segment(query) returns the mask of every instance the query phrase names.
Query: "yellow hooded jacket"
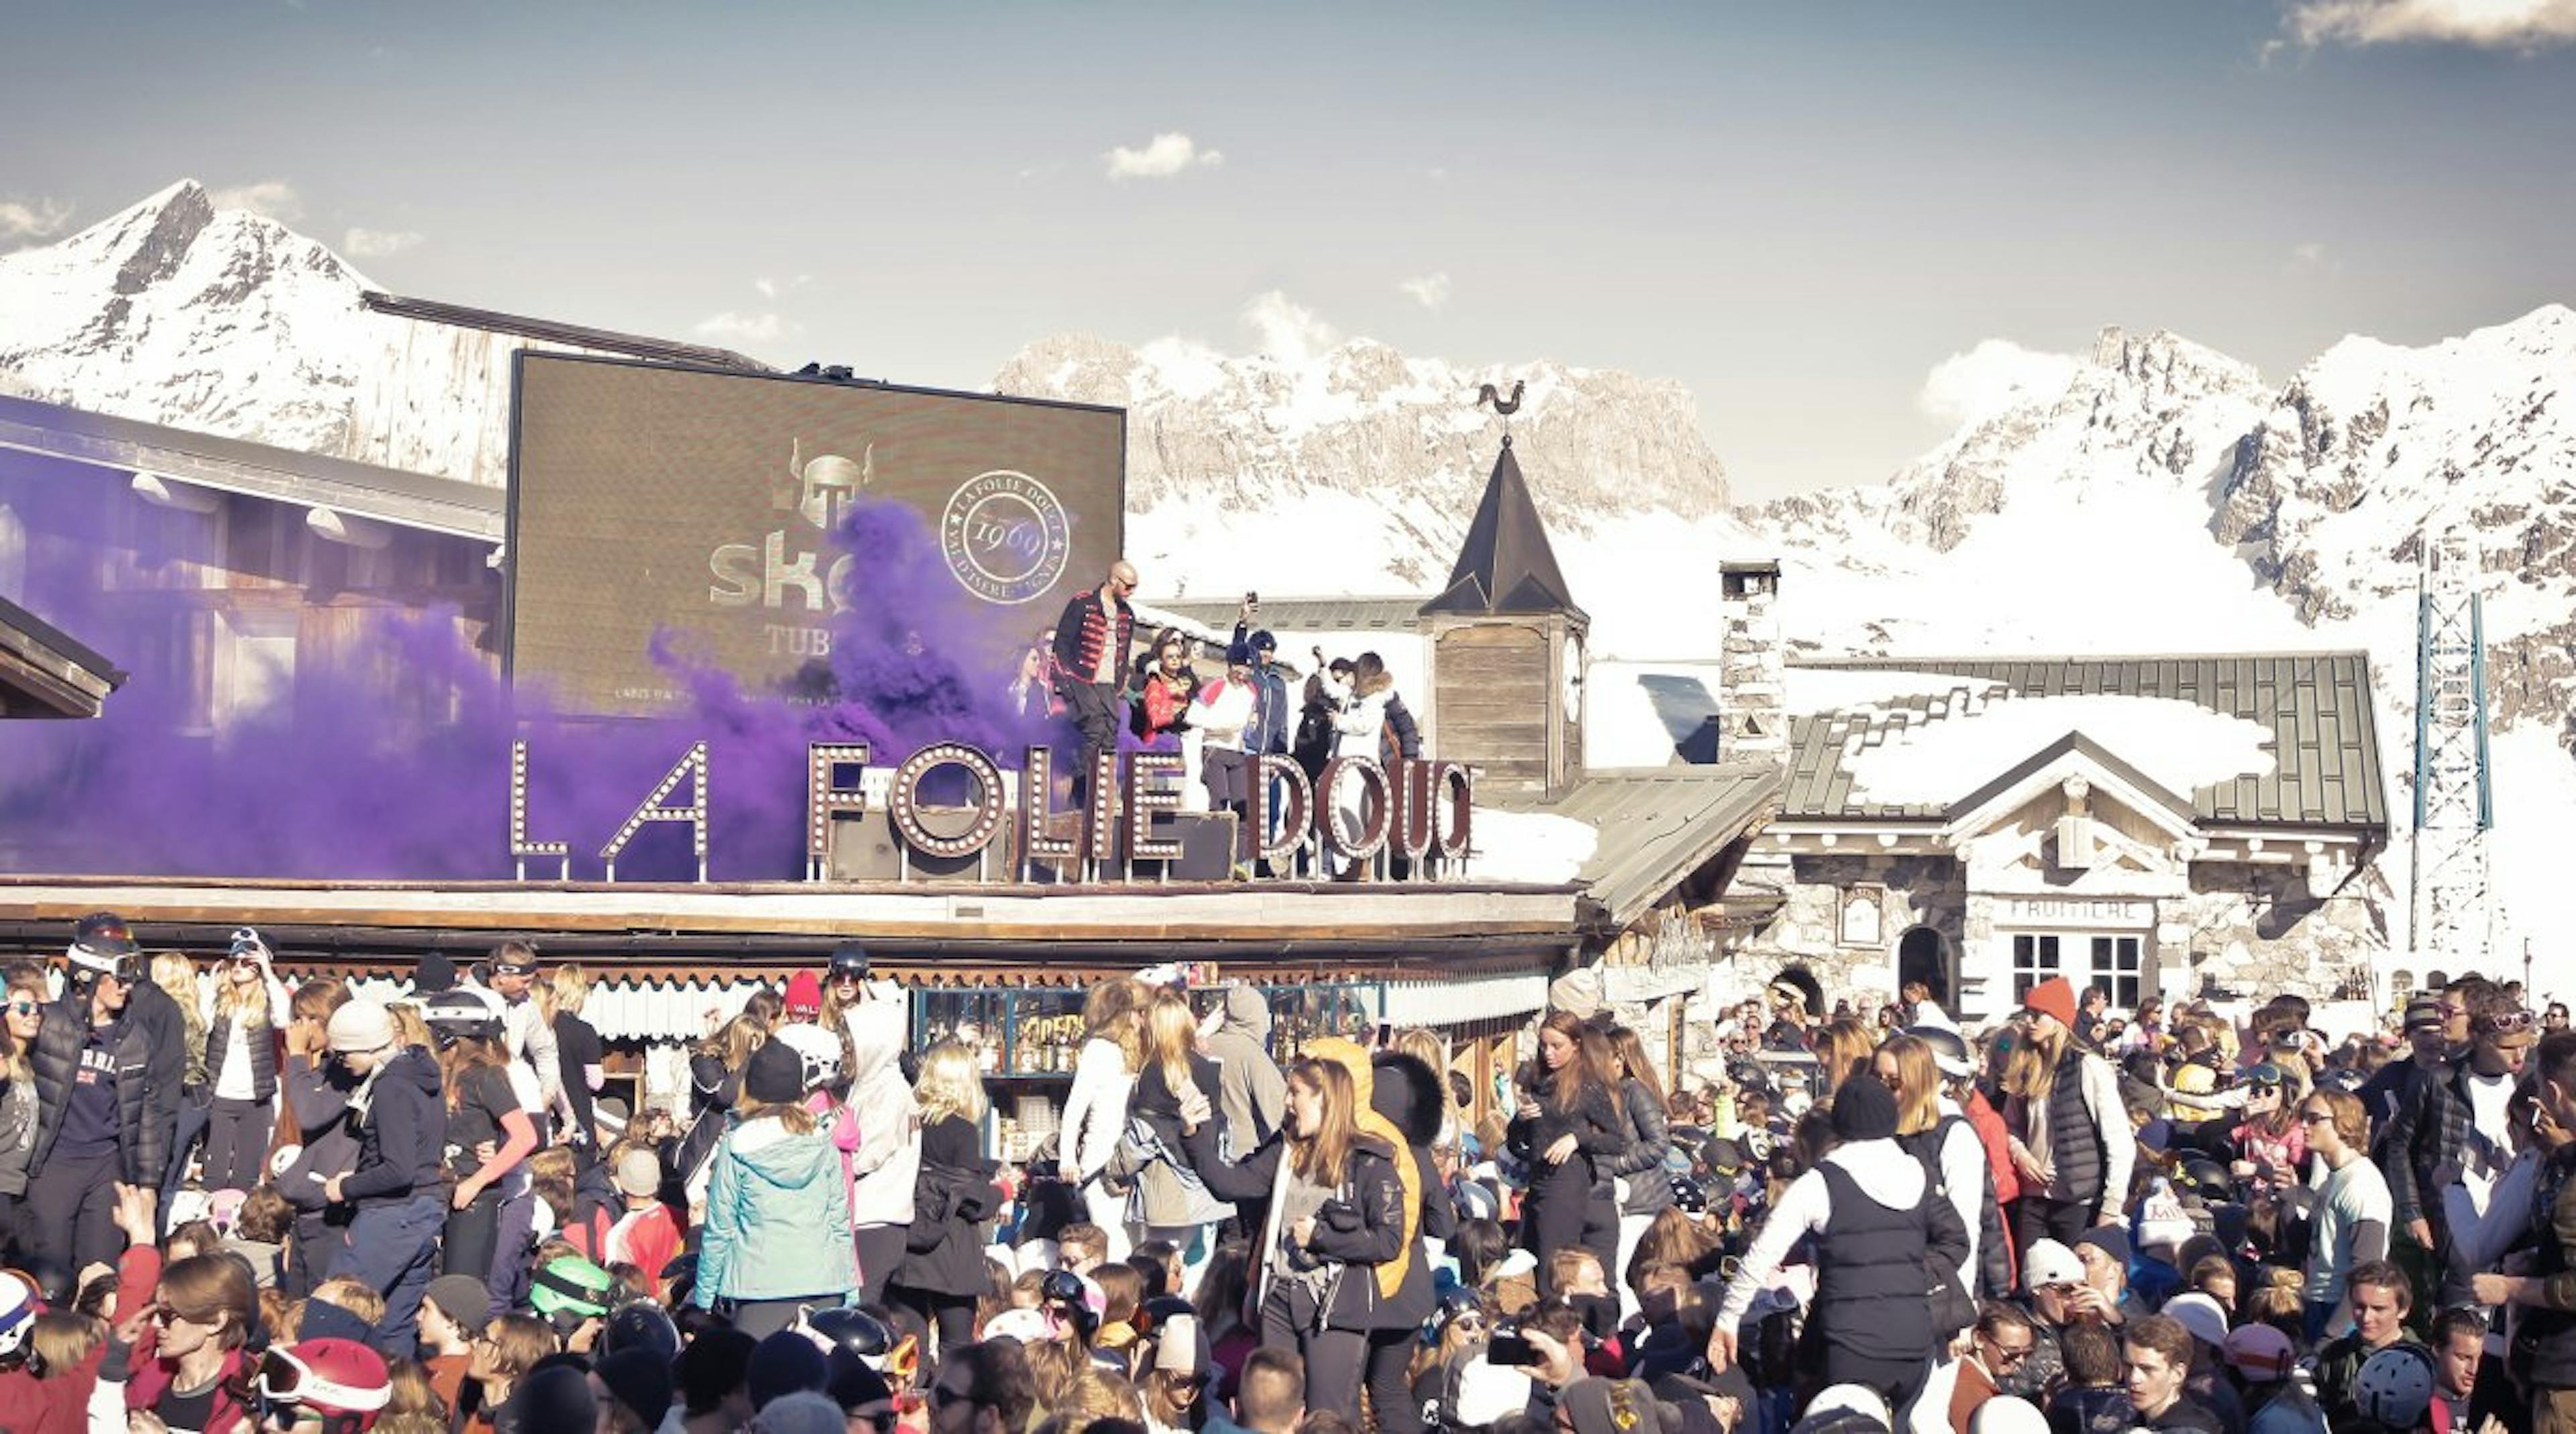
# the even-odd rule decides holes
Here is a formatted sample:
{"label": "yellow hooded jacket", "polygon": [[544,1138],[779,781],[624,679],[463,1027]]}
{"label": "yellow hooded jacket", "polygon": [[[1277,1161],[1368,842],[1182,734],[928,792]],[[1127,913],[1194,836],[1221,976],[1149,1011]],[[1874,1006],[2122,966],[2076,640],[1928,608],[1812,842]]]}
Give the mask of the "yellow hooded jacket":
{"label": "yellow hooded jacket", "polygon": [[1385,1144],[1391,1151],[1404,1195],[1402,1238],[1397,1256],[1377,1266],[1376,1272],[1381,1298],[1393,1299],[1401,1287],[1418,1244],[1422,1192],[1420,1170],[1402,1133],[1373,1107],[1374,1071],[1368,1051],[1345,1037],[1329,1036],[1307,1041],[1299,1053],[1304,1057],[1335,1062],[1349,1072],[1354,1086],[1357,1128]]}

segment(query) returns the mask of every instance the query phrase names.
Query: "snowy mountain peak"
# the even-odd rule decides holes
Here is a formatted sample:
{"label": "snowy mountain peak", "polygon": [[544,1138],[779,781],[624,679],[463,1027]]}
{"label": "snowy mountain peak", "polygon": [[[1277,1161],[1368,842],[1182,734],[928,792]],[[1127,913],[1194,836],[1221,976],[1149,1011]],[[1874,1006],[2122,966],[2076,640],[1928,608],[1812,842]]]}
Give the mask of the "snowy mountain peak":
{"label": "snowy mountain peak", "polygon": [[[1091,335],[1059,334],[1034,341],[1002,366],[994,386],[1004,393],[1119,405],[1129,410],[1129,500],[1139,557],[1217,540],[1252,551],[1273,545],[1224,538],[1229,522],[1273,530],[1291,509],[1334,512],[1333,529],[1350,535],[1351,590],[1433,585],[1447,570],[1507,423],[1476,400],[1481,385],[1524,385],[1520,410],[1507,422],[1539,508],[1559,535],[1581,533],[1611,517],[1655,511],[1697,518],[1722,512],[1727,498],[1724,470],[1702,436],[1694,401],[1679,383],[1548,361],[1472,368],[1406,354],[1376,339],[1342,337],[1281,297],[1269,294],[1245,312],[1261,341],[1256,352],[1230,356],[1196,340],[1167,336],[1133,348]],[[1279,551],[1282,572],[1264,584],[1288,590],[1317,589],[1310,553]]]}

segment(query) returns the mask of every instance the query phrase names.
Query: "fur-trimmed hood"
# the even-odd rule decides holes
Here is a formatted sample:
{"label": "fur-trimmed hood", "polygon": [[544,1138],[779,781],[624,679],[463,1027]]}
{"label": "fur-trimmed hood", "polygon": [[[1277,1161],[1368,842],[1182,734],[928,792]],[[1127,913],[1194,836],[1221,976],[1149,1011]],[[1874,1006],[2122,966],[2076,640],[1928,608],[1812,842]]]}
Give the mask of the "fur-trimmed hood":
{"label": "fur-trimmed hood", "polygon": [[1419,1058],[1398,1051],[1378,1051],[1371,1057],[1375,1075],[1370,1102],[1414,1147],[1428,1147],[1437,1140],[1445,1116],[1445,1097],[1440,1076]]}

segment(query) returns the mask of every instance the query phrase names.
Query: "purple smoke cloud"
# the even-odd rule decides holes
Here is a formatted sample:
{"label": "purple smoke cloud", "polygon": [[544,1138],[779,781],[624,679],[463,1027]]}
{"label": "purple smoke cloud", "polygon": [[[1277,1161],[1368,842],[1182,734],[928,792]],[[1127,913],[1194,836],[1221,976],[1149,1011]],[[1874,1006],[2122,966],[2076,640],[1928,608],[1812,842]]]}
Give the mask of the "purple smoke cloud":
{"label": "purple smoke cloud", "polygon": [[[568,842],[577,879],[600,875],[599,849],[695,740],[711,747],[710,876],[727,881],[801,878],[807,743],[864,740],[882,765],[940,738],[968,742],[1016,767],[1022,747],[1066,735],[1013,717],[993,653],[1016,653],[1041,615],[996,612],[958,589],[919,516],[891,501],[855,505],[833,537],[858,559],[853,609],[832,619],[832,652],[776,691],[753,688],[687,657],[684,643],[664,632],[653,653],[689,696],[681,716],[603,721],[562,714],[526,685],[513,692],[448,610],[367,612],[355,641],[297,643],[296,671],[261,706],[221,724],[221,741],[164,674],[182,665],[162,658],[193,601],[102,588],[114,551],[130,546],[145,582],[206,558],[205,518],[144,507],[117,482],[21,455],[0,455],[0,494],[23,537],[21,603],[136,674],[93,722],[0,722],[0,865],[14,871],[439,880],[507,878],[509,742],[530,742],[530,838]],[[686,880],[696,873],[685,827],[653,823],[618,858],[620,879]]]}

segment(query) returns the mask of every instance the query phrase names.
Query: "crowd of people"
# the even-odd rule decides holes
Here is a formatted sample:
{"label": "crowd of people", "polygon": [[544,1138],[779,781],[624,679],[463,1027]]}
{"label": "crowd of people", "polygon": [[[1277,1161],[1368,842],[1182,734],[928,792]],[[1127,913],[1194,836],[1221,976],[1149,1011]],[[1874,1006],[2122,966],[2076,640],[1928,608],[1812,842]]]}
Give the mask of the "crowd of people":
{"label": "crowd of people", "polygon": [[995,1158],[981,1052],[948,1040],[914,1052],[907,997],[855,945],[753,997],[695,1048],[685,1104],[631,1110],[611,1093],[581,969],[509,942],[461,973],[433,956],[389,1004],[322,977],[287,986],[257,931],[241,929],[212,969],[142,950],[119,918],[82,919],[64,960],[0,971],[0,1431],[829,1431],[958,1434],[1415,1434],[1424,1430],[1646,1434],[2431,1431],[2559,1434],[2576,1420],[2576,1032],[2475,975],[2409,1000],[2387,1030],[2325,1036],[2295,994],[2231,1016],[2198,1004],[2118,1012],[2059,978],[2033,984],[2012,1013],[1966,1031],[1923,990],[1833,1014],[1788,985],[1732,1009],[1690,1044],[1719,1052],[1669,1080],[1584,970],[1557,980],[1523,1066],[1476,1090],[1433,1031],[1321,1036],[1276,1050],[1263,997],[1246,986],[1192,991],[1169,966],[1094,986],[1059,1131],[1023,1161]]}

